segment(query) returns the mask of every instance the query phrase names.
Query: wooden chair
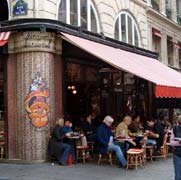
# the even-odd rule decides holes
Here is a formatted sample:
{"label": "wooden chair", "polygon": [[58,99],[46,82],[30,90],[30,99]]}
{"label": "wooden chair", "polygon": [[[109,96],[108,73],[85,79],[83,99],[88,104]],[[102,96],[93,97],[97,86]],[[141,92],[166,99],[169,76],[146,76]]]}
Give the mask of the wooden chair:
{"label": "wooden chair", "polygon": [[153,155],[153,158],[158,158],[162,157],[166,160],[167,159],[168,151],[168,147],[167,143],[168,137],[168,133],[165,133],[163,140],[163,144],[161,148],[161,154],[157,155]]}
{"label": "wooden chair", "polygon": [[112,151],[110,151],[105,154],[101,154],[99,153],[98,161],[98,165],[102,164],[101,163],[101,161],[108,161],[109,162],[111,166],[113,166],[112,159]]}
{"label": "wooden chair", "polygon": [[137,170],[138,165],[142,166],[142,168],[144,164],[145,166],[146,156],[146,143],[147,137],[144,137],[142,144],[142,148],[141,149],[137,148],[132,148],[127,151],[127,170],[130,167],[135,167]]}
{"label": "wooden chair", "polygon": [[86,152],[89,152],[89,146],[76,146],[76,149],[77,161],[80,159],[82,159],[84,164],[85,164],[86,158]]}
{"label": "wooden chair", "polygon": [[90,152],[92,156],[91,157],[93,156],[94,158],[95,156],[95,142],[92,142],[88,141],[87,144],[89,147],[89,152]]}
{"label": "wooden chair", "polygon": [[152,163],[153,161],[153,152],[155,147],[153,146],[146,146],[146,151],[147,149],[150,153],[149,157],[147,156],[146,155],[146,159],[150,159]]}

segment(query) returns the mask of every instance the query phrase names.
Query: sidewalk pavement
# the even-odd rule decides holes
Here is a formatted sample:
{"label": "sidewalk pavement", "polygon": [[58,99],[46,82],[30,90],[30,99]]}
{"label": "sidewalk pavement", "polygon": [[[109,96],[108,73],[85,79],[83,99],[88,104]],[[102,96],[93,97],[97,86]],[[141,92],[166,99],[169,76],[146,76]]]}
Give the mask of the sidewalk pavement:
{"label": "sidewalk pavement", "polygon": [[172,159],[171,157],[166,160],[160,159],[155,160],[153,163],[149,162],[148,161],[144,169],[140,167],[137,170],[133,169],[129,170],[125,170],[116,166],[116,165],[112,167],[108,164],[103,164],[99,166],[94,162],[86,162],[86,164],[79,163],[75,165],[69,166],[61,166],[55,163],[26,164],[12,164],[0,163],[0,180],[130,180],[128,179],[137,180],[174,180],[174,175]]}

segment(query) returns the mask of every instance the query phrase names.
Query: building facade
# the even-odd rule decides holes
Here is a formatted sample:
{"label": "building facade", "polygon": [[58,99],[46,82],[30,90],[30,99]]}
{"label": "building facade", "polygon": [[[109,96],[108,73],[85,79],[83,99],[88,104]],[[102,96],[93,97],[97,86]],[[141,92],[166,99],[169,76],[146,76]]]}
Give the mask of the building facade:
{"label": "building facade", "polygon": [[[6,149],[6,156],[8,159],[31,160],[41,161],[47,159],[47,147],[51,128],[54,126],[56,118],[64,115],[67,111],[74,115],[78,112],[72,112],[72,107],[76,108],[76,105],[67,107],[67,102],[72,105],[72,94],[67,90],[71,90],[73,94],[82,89],[89,89],[81,92],[90,95],[86,97],[96,108],[96,102],[101,101],[91,94],[96,88],[98,94],[100,89],[96,84],[102,79],[104,89],[102,99],[103,107],[109,114],[113,111],[106,105],[111,103],[112,96],[107,91],[107,81],[114,78],[117,86],[119,86],[125,77],[129,86],[133,80],[132,75],[119,72],[111,71],[111,75],[107,78],[107,66],[101,63],[94,57],[87,54],[64,42],[59,33],[50,30],[40,23],[40,29],[36,30],[34,21],[50,20],[55,21],[57,26],[59,22],[71,25],[71,28],[76,27],[81,27],[79,31],[85,30],[126,43],[130,44],[136,47],[152,50],[159,52],[160,61],[175,68],[179,69],[181,33],[181,28],[178,24],[180,21],[176,18],[176,14],[172,13],[172,21],[166,17],[166,5],[160,2],[159,7],[162,7],[159,12],[154,10],[154,6],[151,1],[135,0],[33,0],[2,0],[0,3],[0,29],[6,27],[7,21],[9,28],[14,28],[17,30],[12,31],[7,44],[0,49],[2,92],[2,96],[4,100],[2,110],[2,115],[6,120],[4,124],[5,129]],[[117,99],[121,99],[120,92],[117,88],[114,94],[115,99],[114,104],[121,104]],[[141,89],[152,87],[144,87],[144,81],[139,79],[134,81],[134,85],[139,84]],[[127,96],[122,105],[131,103],[129,93],[132,93],[128,85],[128,91]],[[16,21],[18,24],[21,20],[23,23],[23,27],[31,21],[31,26],[16,29]],[[147,99],[148,95],[143,93],[140,99]],[[139,106],[147,107],[151,102],[149,101]],[[171,1],[176,10],[176,1]],[[85,106],[86,103],[80,104],[79,109]],[[82,62],[82,58],[87,60],[87,64]],[[80,88],[75,90],[75,78],[76,84]],[[101,74],[101,78],[97,78],[97,74]],[[115,114],[120,111],[118,106]],[[100,112],[99,107],[94,111]],[[73,101],[77,102],[76,97]],[[98,62],[89,62],[93,60]],[[85,113],[84,110],[79,113]],[[181,11],[178,7],[177,11]],[[180,6],[180,1],[177,2]]]}
{"label": "building facade", "polygon": [[151,0],[147,2],[148,4],[147,14],[148,22],[148,28],[149,40],[148,38],[149,49],[160,53],[159,60],[165,64],[169,66],[178,70],[180,70],[180,60],[181,62],[180,49],[181,40],[180,37],[181,29],[180,25],[181,9],[181,1],[179,0],[170,1],[168,0],[161,0],[157,1],[155,0]]}

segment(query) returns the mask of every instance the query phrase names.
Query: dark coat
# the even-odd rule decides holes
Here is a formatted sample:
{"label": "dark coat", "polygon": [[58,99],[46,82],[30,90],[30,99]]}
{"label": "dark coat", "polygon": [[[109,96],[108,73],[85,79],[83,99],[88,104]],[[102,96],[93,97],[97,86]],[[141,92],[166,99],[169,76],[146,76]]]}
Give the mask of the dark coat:
{"label": "dark coat", "polygon": [[103,154],[107,153],[108,144],[111,136],[113,136],[113,134],[110,127],[109,127],[104,123],[100,126],[99,127],[97,131],[97,138],[99,145],[99,151],[102,155]]}
{"label": "dark coat", "polygon": [[63,128],[59,126],[56,126],[53,130],[50,141],[48,147],[49,154],[52,156],[55,156],[58,160],[62,151],[62,145],[63,141],[66,137],[63,133]]}
{"label": "dark coat", "polygon": [[154,125],[153,127],[149,127],[148,125],[145,126],[145,130],[148,130],[154,132],[155,134],[159,134],[159,138],[150,138],[156,140],[157,144],[157,148],[159,149],[163,144],[164,131],[162,126],[161,125],[160,121],[158,120],[157,120]]}
{"label": "dark coat", "polygon": [[86,119],[82,124],[82,129],[86,137],[87,136],[90,134],[95,134],[96,132],[96,127],[93,122],[91,123],[89,123]]}

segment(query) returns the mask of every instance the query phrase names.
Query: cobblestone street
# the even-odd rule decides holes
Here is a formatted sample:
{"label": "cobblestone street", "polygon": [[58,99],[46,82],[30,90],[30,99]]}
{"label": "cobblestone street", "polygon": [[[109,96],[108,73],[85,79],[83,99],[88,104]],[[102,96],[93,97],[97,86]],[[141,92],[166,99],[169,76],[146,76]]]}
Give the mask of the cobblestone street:
{"label": "cobblestone street", "polygon": [[169,160],[158,159],[152,163],[148,162],[144,168],[138,168],[138,170],[132,169],[127,171],[121,168],[116,167],[112,167],[108,164],[104,164],[99,166],[95,163],[89,162],[85,164],[79,163],[75,165],[69,166],[60,166],[57,164],[52,165],[51,163],[29,164],[12,164],[0,163],[0,180],[127,180],[131,179],[136,180],[174,180],[173,166],[172,162],[172,158],[167,159]]}

